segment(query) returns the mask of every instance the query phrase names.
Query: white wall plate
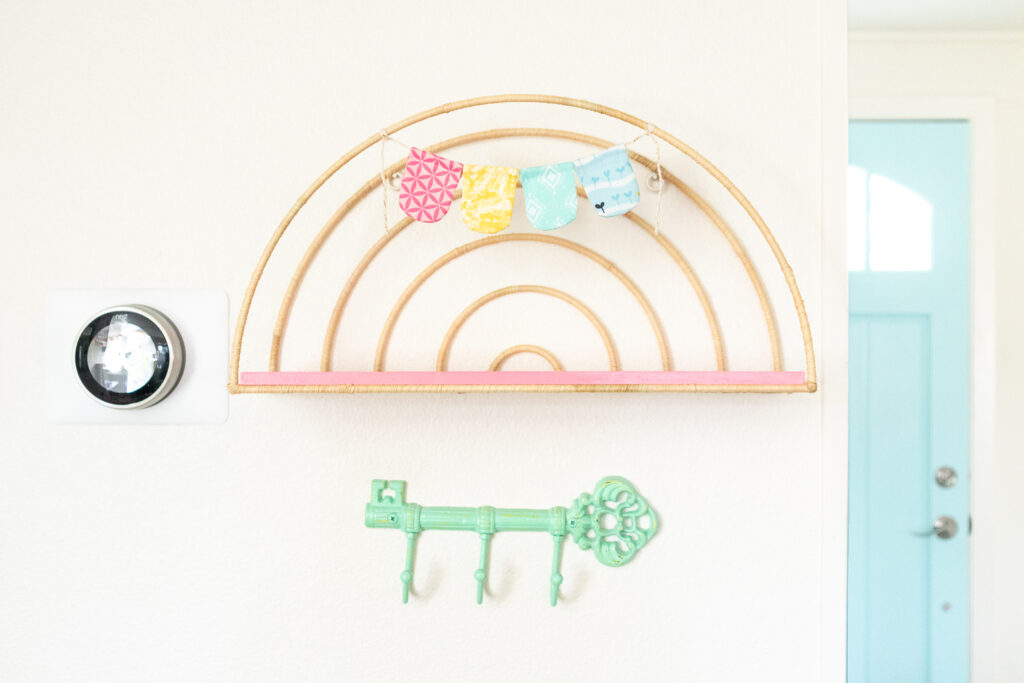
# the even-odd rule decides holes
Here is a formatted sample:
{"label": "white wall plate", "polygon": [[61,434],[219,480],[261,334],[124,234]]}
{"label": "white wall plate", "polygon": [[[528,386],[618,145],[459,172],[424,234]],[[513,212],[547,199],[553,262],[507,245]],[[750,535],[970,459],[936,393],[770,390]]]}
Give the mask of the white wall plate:
{"label": "white wall plate", "polygon": [[[49,293],[46,300],[44,365],[46,413],[50,422],[85,424],[219,424],[227,420],[229,395],[226,388],[228,372],[229,307],[226,292],[219,290],[64,290]],[[91,397],[79,382],[73,362],[73,349],[80,330],[98,312],[111,306],[141,304],[158,310],[175,324],[184,342],[186,360],[179,384],[169,396],[153,406],[132,410],[120,410],[102,405]]]}

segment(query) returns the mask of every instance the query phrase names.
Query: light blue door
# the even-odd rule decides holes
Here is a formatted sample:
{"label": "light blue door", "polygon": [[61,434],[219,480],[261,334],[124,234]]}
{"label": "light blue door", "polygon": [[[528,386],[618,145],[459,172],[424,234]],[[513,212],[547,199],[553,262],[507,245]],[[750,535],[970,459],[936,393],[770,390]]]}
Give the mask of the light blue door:
{"label": "light blue door", "polygon": [[969,676],[969,291],[969,229],[970,133],[964,121],[858,121],[850,123],[849,215],[850,321],[848,670],[849,683],[967,683]]}

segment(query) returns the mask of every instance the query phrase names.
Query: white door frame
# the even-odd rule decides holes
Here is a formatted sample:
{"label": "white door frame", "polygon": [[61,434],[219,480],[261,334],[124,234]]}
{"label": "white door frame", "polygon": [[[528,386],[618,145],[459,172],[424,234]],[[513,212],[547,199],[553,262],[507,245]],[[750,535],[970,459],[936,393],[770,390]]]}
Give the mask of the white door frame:
{"label": "white door frame", "polygon": [[995,540],[991,535],[993,513],[990,502],[994,476],[993,457],[995,418],[995,348],[996,332],[995,299],[996,294],[993,184],[994,180],[994,101],[989,98],[850,98],[849,119],[915,120],[946,119],[967,120],[970,125],[971,162],[970,215],[971,319],[970,512],[972,524],[970,543],[970,668],[972,681],[995,680],[996,673],[989,668],[996,659],[991,649],[997,641],[993,608],[996,603],[993,577]]}

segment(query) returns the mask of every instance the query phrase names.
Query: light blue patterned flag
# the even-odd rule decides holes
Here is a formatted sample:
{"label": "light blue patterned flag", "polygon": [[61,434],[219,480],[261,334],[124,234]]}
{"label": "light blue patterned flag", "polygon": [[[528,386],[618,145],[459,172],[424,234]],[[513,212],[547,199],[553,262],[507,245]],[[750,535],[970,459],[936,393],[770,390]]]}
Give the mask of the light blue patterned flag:
{"label": "light blue patterned flag", "polygon": [[574,161],[575,168],[589,200],[599,214],[605,216],[617,216],[625,213],[639,204],[639,187],[624,145],[619,145]]}
{"label": "light blue patterned flag", "polygon": [[527,215],[531,223],[537,228],[543,230],[550,230],[562,227],[576,218],[578,203],[573,165],[570,161],[558,164],[521,169],[520,173]]}

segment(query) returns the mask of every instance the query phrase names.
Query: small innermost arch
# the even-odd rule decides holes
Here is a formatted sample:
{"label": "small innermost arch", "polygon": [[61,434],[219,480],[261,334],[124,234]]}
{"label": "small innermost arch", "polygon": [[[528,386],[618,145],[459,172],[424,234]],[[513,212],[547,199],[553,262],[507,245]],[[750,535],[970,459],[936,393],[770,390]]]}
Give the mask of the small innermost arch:
{"label": "small innermost arch", "polygon": [[489,371],[500,371],[506,360],[515,355],[524,354],[532,354],[545,359],[554,371],[563,371],[564,368],[555,355],[548,350],[536,345],[523,344],[510,347],[498,354],[489,366]]}

